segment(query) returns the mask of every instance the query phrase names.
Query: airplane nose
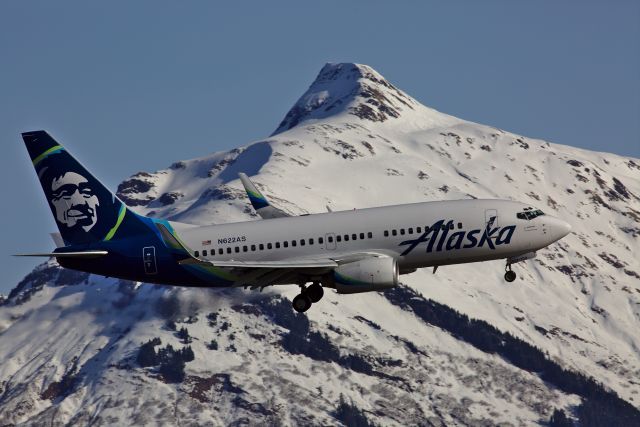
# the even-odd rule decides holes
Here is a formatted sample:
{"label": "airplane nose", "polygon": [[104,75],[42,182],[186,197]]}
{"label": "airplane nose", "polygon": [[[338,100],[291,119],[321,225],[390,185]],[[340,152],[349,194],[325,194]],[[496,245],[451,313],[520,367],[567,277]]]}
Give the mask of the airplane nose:
{"label": "airplane nose", "polygon": [[571,232],[572,228],[570,224],[568,222],[560,220],[561,224],[560,228],[561,228],[562,237],[563,237],[567,235]]}
{"label": "airplane nose", "polygon": [[550,223],[551,233],[556,241],[568,235],[571,231],[571,225],[567,222],[558,218],[552,217]]}

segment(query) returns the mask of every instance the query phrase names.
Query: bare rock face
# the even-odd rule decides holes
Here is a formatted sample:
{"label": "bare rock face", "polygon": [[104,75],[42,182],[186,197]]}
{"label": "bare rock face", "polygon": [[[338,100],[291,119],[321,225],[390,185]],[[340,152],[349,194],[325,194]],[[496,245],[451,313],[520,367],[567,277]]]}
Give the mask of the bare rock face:
{"label": "bare rock face", "polygon": [[152,175],[145,172],[140,172],[119,184],[116,195],[129,206],[145,206],[156,198],[150,194],[154,188],[155,185],[152,179]]}
{"label": "bare rock face", "polygon": [[329,63],[324,66],[308,90],[297,102],[287,114],[273,135],[281,133],[292,128],[309,119],[320,119],[345,112],[364,120],[375,122],[383,122],[387,120],[400,117],[403,111],[413,110],[418,103],[412,98],[396,88],[373,69],[365,65],[349,63]]}

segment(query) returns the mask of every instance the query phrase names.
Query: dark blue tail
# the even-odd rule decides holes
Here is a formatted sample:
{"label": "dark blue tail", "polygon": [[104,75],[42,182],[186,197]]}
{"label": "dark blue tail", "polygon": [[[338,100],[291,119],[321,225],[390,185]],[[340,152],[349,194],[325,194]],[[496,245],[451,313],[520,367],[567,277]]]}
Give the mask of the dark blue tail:
{"label": "dark blue tail", "polygon": [[128,210],[127,206],[105,187],[45,131],[24,132],[22,136],[59,229],[61,235],[66,245],[75,245],[107,241],[144,233],[153,233],[146,223],[145,219]]}

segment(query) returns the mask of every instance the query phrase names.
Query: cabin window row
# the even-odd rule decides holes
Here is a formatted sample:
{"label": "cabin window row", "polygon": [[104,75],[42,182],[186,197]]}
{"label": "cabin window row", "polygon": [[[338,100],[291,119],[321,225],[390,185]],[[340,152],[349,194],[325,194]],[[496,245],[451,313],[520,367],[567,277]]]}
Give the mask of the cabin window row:
{"label": "cabin window row", "polygon": [[[265,243],[231,247],[219,248],[217,250],[218,255],[246,252],[250,252],[276,249],[293,247],[310,245],[314,245],[316,241],[313,237],[308,239],[303,239],[279,242],[263,244]],[[335,241],[339,242],[362,239],[368,238],[369,239],[373,238],[373,232],[368,232],[356,234],[358,233],[339,235],[335,235]],[[202,252],[202,256],[216,256],[216,249],[206,250],[205,248]],[[325,243],[325,237],[318,237],[317,243],[321,245]],[[334,236],[330,234],[326,238],[329,243],[334,243]],[[194,254],[196,257],[200,256],[200,252],[196,250]]]}
{"label": "cabin window row", "polygon": [[[385,237],[401,235],[412,234],[416,233],[421,234],[423,233],[423,227],[417,226],[416,228],[412,227],[396,229],[386,230],[383,233]],[[442,230],[450,229],[451,230],[455,229],[455,226],[453,222],[450,222],[441,226]],[[458,229],[462,229],[462,223],[458,221],[457,226]],[[429,231],[429,227],[425,225],[424,230],[425,233]]]}

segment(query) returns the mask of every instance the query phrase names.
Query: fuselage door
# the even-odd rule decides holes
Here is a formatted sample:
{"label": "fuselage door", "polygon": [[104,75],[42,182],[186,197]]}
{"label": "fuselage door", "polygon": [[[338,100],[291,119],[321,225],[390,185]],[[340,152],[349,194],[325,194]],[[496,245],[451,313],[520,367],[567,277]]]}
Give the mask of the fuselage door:
{"label": "fuselage door", "polygon": [[154,245],[149,247],[143,247],[143,262],[145,274],[152,275],[157,273],[156,255]]}
{"label": "fuselage door", "polygon": [[336,248],[336,237],[334,233],[327,233],[325,236],[325,246],[327,250],[335,250]]}
{"label": "fuselage door", "polygon": [[486,224],[490,227],[494,228],[499,226],[498,217],[498,213],[496,209],[489,209],[485,210],[485,224]]}

